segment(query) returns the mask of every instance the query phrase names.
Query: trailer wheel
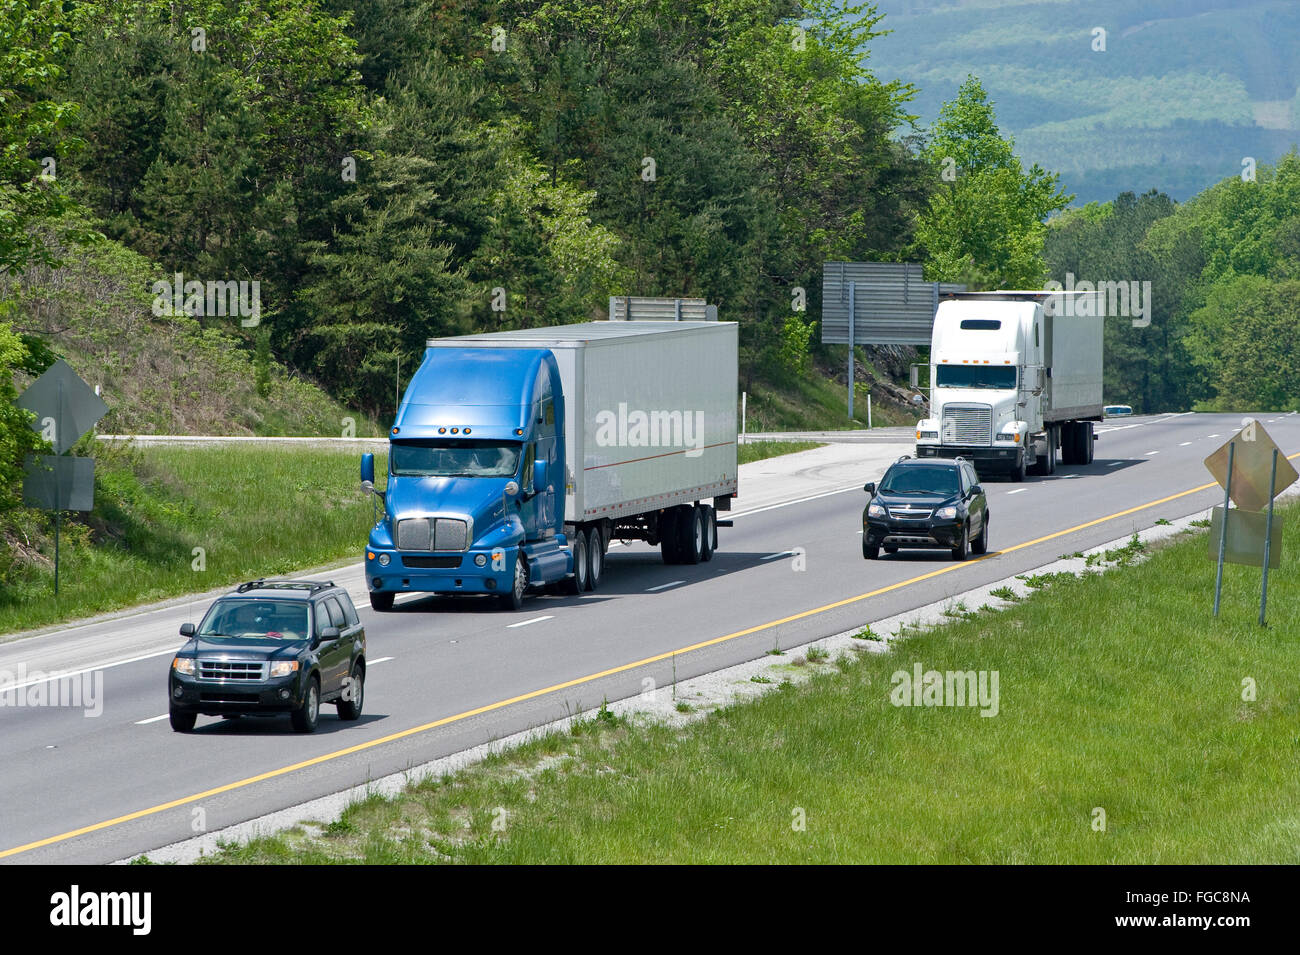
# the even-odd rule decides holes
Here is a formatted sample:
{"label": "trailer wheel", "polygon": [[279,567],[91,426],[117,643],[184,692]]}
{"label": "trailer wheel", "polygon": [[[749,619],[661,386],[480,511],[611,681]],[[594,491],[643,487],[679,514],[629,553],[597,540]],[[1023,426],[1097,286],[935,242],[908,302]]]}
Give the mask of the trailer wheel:
{"label": "trailer wheel", "polygon": [[699,509],[701,513],[704,530],[704,549],[701,556],[701,562],[707,562],[712,560],[716,547],[716,513],[713,507],[709,505],[700,505]]}
{"label": "trailer wheel", "polygon": [[658,527],[663,563],[670,565],[679,563],[678,552],[678,512],[676,508],[666,508],[660,513]]}
{"label": "trailer wheel", "polygon": [[701,560],[704,543],[705,530],[700,508],[690,505],[684,505],[679,508],[677,527],[679,532],[679,562],[688,565],[698,564]]}
{"label": "trailer wheel", "polygon": [[1082,447],[1082,464],[1091,464],[1094,459],[1094,426],[1092,421],[1081,423],[1080,427]]}
{"label": "trailer wheel", "polygon": [[573,559],[573,572],[571,577],[565,580],[564,591],[571,595],[580,594],[590,589],[589,576],[588,539],[586,531],[579,526],[575,531],[571,542]]}
{"label": "trailer wheel", "polygon": [[588,565],[586,587],[587,591],[592,592],[598,588],[603,572],[605,557],[604,536],[600,525],[593,525],[589,531],[587,550],[587,557]]}
{"label": "trailer wheel", "polygon": [[1077,422],[1066,422],[1062,427],[1061,443],[1062,449],[1062,463],[1071,466],[1081,463],[1079,458],[1080,444],[1078,434],[1079,430]]}

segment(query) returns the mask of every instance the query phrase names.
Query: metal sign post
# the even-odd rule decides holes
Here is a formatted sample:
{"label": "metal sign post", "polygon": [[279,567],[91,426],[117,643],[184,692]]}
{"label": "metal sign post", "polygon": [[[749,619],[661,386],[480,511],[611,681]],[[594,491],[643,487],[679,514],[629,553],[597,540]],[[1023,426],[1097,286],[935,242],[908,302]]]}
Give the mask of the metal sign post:
{"label": "metal sign post", "polygon": [[1235,451],[1235,441],[1231,441],[1228,446],[1228,463],[1225,492],[1222,530],[1220,538],[1216,574],[1213,610],[1213,615],[1218,616],[1220,604],[1223,573],[1228,535],[1228,524],[1229,520],[1232,476]]}
{"label": "metal sign post", "polygon": [[1265,626],[1265,620],[1269,565],[1271,554],[1271,541],[1273,522],[1275,486],[1276,482],[1278,455],[1278,450],[1275,446],[1272,453],[1272,466],[1270,480],[1270,488],[1264,544],[1264,556],[1262,572],[1262,580],[1261,599],[1259,615],[1259,626]]}
{"label": "metal sign post", "polygon": [[856,303],[855,298],[856,282],[849,282],[848,287],[849,302],[848,317],[848,416],[851,421],[854,416],[855,369],[854,364],[855,332],[855,317]]}

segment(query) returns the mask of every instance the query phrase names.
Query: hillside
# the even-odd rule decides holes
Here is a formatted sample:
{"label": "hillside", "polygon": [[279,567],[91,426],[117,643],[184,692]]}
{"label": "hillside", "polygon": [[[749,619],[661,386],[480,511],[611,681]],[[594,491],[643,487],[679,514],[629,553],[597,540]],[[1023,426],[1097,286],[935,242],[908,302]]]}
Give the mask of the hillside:
{"label": "hillside", "polygon": [[[894,31],[872,43],[869,64],[878,77],[908,81],[919,89],[911,107],[923,124],[931,122],[969,73],[979,76],[995,105],[1001,130],[1014,138],[1021,158],[1062,174],[1062,184],[1080,203],[1113,199],[1120,191],[1158,189],[1181,202],[1223,178],[1241,173],[1243,157],[1254,157],[1258,164],[1275,162],[1300,136],[1300,59],[1300,4],[1281,0],[908,0],[878,0],[884,28]],[[1105,29],[1105,51],[1093,51],[1095,27]]]}

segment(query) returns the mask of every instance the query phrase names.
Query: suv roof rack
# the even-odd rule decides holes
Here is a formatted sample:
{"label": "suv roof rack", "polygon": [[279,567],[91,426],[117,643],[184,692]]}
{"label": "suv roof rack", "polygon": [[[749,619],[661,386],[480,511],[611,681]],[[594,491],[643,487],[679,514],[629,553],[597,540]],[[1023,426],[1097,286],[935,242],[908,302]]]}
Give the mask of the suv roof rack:
{"label": "suv roof rack", "polygon": [[912,458],[911,454],[904,454],[899,457],[895,463],[898,463]]}
{"label": "suv roof rack", "polygon": [[274,579],[260,579],[240,584],[235,591],[242,594],[255,589],[271,589],[306,590],[311,594],[336,586],[333,581],[305,581],[304,580]]}

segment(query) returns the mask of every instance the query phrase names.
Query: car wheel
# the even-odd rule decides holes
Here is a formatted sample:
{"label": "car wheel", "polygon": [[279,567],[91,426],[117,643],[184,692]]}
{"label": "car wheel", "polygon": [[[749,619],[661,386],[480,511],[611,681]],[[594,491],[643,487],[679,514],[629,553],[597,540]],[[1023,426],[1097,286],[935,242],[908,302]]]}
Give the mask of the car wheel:
{"label": "car wheel", "polygon": [[585,529],[580,527],[575,529],[572,541],[573,572],[571,577],[565,581],[565,591],[573,596],[590,590],[589,575],[588,536]]}
{"label": "car wheel", "polygon": [[340,719],[347,721],[355,721],[361,716],[364,697],[364,667],[358,663],[353,669],[349,680],[344,689],[344,696],[337,702],[337,712]]}
{"label": "car wheel", "polygon": [[395,594],[391,592],[369,593],[370,604],[373,610],[380,612],[387,612],[392,610],[394,604]]}
{"label": "car wheel", "polygon": [[517,558],[511,591],[500,598],[504,608],[511,611],[517,611],[522,609],[529,581],[529,572],[526,558],[521,551]]}
{"label": "car wheel", "polygon": [[871,560],[877,559],[879,555],[879,546],[868,544],[864,538],[862,545],[862,551],[864,559]]}
{"label": "car wheel", "polygon": [[589,530],[587,552],[588,565],[587,582],[587,592],[593,592],[598,588],[603,572],[605,557],[605,548],[603,534],[601,526],[595,525]]}
{"label": "car wheel", "polygon": [[960,543],[956,547],[952,548],[952,556],[955,561],[964,561],[968,555],[969,531],[969,523],[962,526]]}
{"label": "car wheel", "polygon": [[980,534],[972,544],[972,549],[975,554],[984,554],[987,552],[988,534],[988,515],[985,513],[982,520],[982,525]]}
{"label": "car wheel", "polygon": [[291,721],[295,731],[301,733],[311,733],[315,731],[319,717],[320,696],[319,679],[313,675],[304,695],[303,704],[291,713]]}
{"label": "car wheel", "polygon": [[169,709],[169,719],[172,729],[177,732],[186,733],[192,731],[196,723],[197,717],[196,713],[173,709]]}

